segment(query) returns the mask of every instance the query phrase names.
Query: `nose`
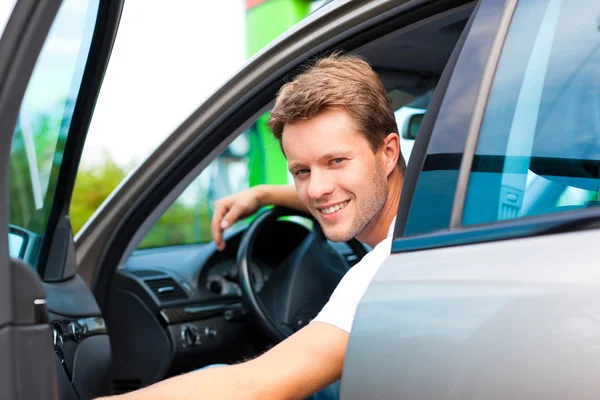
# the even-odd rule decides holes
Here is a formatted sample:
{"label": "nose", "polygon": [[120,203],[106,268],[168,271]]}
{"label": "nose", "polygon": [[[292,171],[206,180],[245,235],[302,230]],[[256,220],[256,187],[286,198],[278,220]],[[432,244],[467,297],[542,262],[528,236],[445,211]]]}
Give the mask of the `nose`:
{"label": "nose", "polygon": [[314,200],[318,200],[324,196],[332,193],[335,185],[326,172],[312,169],[308,186],[308,195],[310,199]]}

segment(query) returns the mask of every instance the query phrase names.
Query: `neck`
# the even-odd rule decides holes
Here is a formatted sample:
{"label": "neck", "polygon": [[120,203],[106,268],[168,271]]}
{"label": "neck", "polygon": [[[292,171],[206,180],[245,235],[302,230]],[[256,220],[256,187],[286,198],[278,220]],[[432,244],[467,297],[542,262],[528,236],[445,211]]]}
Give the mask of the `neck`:
{"label": "neck", "polygon": [[356,238],[360,241],[368,245],[373,248],[386,238],[391,224],[397,213],[403,181],[403,176],[397,167],[388,178],[388,192],[386,202],[381,210],[369,224]]}

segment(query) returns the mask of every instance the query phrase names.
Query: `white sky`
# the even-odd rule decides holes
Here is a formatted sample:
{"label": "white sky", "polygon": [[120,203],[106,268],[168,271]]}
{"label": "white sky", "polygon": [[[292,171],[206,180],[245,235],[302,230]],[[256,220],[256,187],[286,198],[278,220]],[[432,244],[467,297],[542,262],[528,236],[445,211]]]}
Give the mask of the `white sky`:
{"label": "white sky", "polygon": [[11,13],[16,3],[16,0],[3,0],[0,4],[0,36],[1,36],[6,26],[6,24]]}
{"label": "white sky", "polygon": [[[141,161],[169,135],[188,116],[244,64],[246,50],[245,25],[246,13],[244,0],[126,0],[117,36],[85,145],[82,161],[83,166],[103,162],[107,151],[120,166],[131,167]],[[48,75],[70,79],[73,71],[65,69],[60,57],[63,53],[75,62],[79,47],[80,33],[71,33],[70,25],[62,23],[46,47],[44,69],[37,74],[47,81],[29,96],[31,111],[48,110],[65,97],[67,85],[60,79],[47,80]],[[62,8],[70,8],[62,17],[84,19],[78,14],[85,14],[89,0],[68,0]],[[0,0],[0,34],[14,4],[16,0]],[[314,1],[312,10],[321,5],[324,1]]]}
{"label": "white sky", "polygon": [[126,0],[115,44],[86,141],[82,162],[88,164],[100,161],[106,148],[119,164],[126,165],[141,161],[147,155],[212,93],[241,67],[245,60],[245,0],[200,1],[196,0]]}

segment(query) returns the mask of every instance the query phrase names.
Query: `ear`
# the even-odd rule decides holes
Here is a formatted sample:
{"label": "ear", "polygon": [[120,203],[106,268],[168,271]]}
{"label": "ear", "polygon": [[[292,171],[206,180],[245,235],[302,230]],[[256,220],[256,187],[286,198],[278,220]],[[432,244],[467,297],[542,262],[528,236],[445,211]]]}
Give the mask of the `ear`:
{"label": "ear", "polygon": [[398,159],[400,155],[400,141],[398,133],[390,133],[384,138],[384,142],[381,150],[383,154],[384,160],[384,166],[388,176],[397,166]]}

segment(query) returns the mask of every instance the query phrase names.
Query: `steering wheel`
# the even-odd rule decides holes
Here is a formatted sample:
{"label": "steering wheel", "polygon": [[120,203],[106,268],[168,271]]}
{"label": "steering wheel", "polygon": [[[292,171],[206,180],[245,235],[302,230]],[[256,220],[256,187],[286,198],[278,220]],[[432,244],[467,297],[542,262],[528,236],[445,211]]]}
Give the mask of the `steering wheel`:
{"label": "steering wheel", "polygon": [[[272,342],[278,343],[306,325],[315,317],[328,300],[331,294],[343,276],[350,267],[346,259],[330,246],[319,224],[308,214],[282,207],[275,207],[260,214],[251,224],[242,238],[237,255],[237,260],[239,271],[239,281],[241,288],[243,301],[257,324]],[[313,219],[314,227],[286,258],[277,266],[258,294],[252,279],[253,251],[261,232],[265,226],[274,223],[282,216],[298,216]],[[364,246],[355,238],[345,243],[347,243],[359,260],[367,253]]]}

